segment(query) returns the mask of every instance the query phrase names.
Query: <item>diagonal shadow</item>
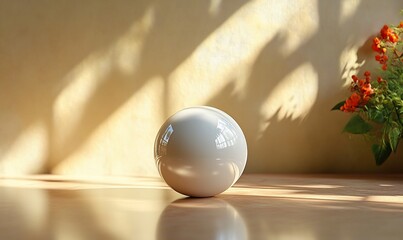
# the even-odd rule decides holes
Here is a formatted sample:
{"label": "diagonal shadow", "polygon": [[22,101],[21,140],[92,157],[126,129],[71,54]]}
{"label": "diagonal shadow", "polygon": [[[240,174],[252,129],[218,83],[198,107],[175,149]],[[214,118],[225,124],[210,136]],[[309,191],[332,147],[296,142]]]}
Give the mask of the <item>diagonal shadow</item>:
{"label": "diagonal shadow", "polygon": [[[175,70],[195,49],[203,40],[247,1],[222,1],[220,14],[212,16],[209,12],[209,3],[205,1],[195,1],[191,3],[178,0],[174,2],[158,1],[136,1],[100,2],[93,0],[78,4],[74,2],[32,2],[24,4],[17,2],[10,3],[0,2],[1,53],[4,58],[0,58],[0,71],[10,79],[0,81],[0,107],[14,115],[20,114],[25,118],[21,128],[6,141],[12,143],[17,135],[33,122],[42,121],[46,123],[49,141],[49,156],[56,162],[61,161],[87,140],[94,130],[101,124],[145,84],[151,76],[162,76],[167,87],[167,76]],[[303,171],[302,165],[296,165],[298,151],[283,151],[285,145],[287,150],[304,142],[307,147],[298,158],[305,160],[315,150],[315,157],[307,161],[313,166],[312,171],[329,171],[347,163],[338,161],[335,157],[328,154],[332,147],[322,142],[322,135],[326,134],[330,136],[335,133],[321,122],[324,118],[332,120],[327,124],[336,126],[344,121],[344,117],[329,117],[328,108],[343,95],[328,95],[329,89],[340,89],[340,65],[339,60],[345,47],[353,44],[367,31],[366,27],[385,21],[392,17],[378,15],[378,7],[393,10],[388,4],[375,1],[360,1],[355,13],[345,21],[341,22],[341,1],[334,1],[329,3],[318,2],[319,30],[288,57],[279,51],[284,35],[280,32],[261,52],[254,65],[243,98],[234,94],[234,85],[228,84],[222,92],[212,97],[208,104],[221,108],[237,118],[241,126],[245,128],[250,145],[250,163],[247,169],[266,171],[271,165],[275,171],[286,165],[281,171]],[[108,73],[85,104],[84,113],[80,120],[80,125],[71,134],[67,141],[66,148],[59,154],[54,154],[53,107],[56,98],[70,84],[61,80],[79,63],[93,53],[107,48],[135,22],[140,18],[149,7],[155,8],[155,22],[143,46],[137,72],[133,74],[125,74],[115,69]],[[280,120],[278,113],[268,119],[258,111],[267,97],[273,94],[273,89],[281,83],[287,74],[306,63],[311,64],[318,75],[318,89],[317,100],[306,118],[298,122],[287,117]],[[166,86],[164,94],[164,104],[168,107],[170,98],[174,98]],[[334,163],[325,169],[321,162],[324,158]],[[33,42],[27,43],[25,36],[36,36]],[[350,24],[359,22],[359,29],[350,29]],[[262,122],[270,122],[269,126],[262,130],[260,126]],[[369,17],[367,22],[362,21],[362,17]],[[6,94],[11,92],[19,92],[12,96]],[[388,170],[397,170],[389,165]],[[266,158],[273,159],[269,164]],[[50,49],[59,49],[51,53]],[[27,104],[27,99],[33,100]]]}
{"label": "diagonal shadow", "polygon": [[[61,153],[57,157],[58,161],[61,161],[70,155],[76,149],[86,141],[93,131],[122,105],[153,76],[161,76],[166,80],[169,74],[192,53],[199,44],[240,7],[241,7],[244,1],[237,1],[230,4],[224,2],[221,7],[223,10],[218,17],[211,17],[208,12],[209,8],[209,3],[205,1],[188,2],[184,3],[181,1],[176,5],[171,2],[161,1],[154,1],[148,4],[155,10],[155,17],[153,26],[150,31],[142,48],[138,69],[134,74],[127,75],[120,73],[118,69],[113,69],[105,78],[100,85],[96,86],[96,90],[89,100],[85,103],[84,112],[80,119],[80,124],[70,136],[65,147],[61,149]],[[165,86],[164,101],[165,107],[162,109],[167,109],[167,105],[170,97]],[[193,31],[195,27],[199,31]]]}
{"label": "diagonal shadow", "polygon": [[[24,122],[20,129],[7,139],[10,147],[19,133],[23,133],[31,123],[41,121],[45,122],[48,133],[49,157],[52,163],[49,167],[69,156],[75,149],[86,141],[92,132],[132,96],[151,76],[160,75],[164,78],[171,72],[213,31],[246,1],[222,2],[220,14],[213,16],[209,13],[209,1],[184,2],[179,0],[175,3],[163,1],[125,1],[109,2],[87,1],[83,3],[57,1],[53,2],[44,1],[24,4],[15,2],[11,3],[1,3],[1,23],[2,42],[0,51],[4,57],[0,62],[3,74],[11,77],[0,82],[1,108],[13,115],[22,115]],[[142,49],[137,73],[129,75],[122,73],[117,69],[112,69],[95,89],[93,94],[84,106],[84,114],[80,118],[80,124],[70,135],[61,154],[55,152],[53,126],[53,106],[56,99],[70,83],[62,79],[79,63],[95,52],[104,51],[151,7],[155,9],[155,22]],[[27,44],[24,36],[35,41]],[[6,95],[10,92],[19,92],[17,96]],[[164,102],[168,102],[168,94],[166,93]],[[25,99],[33,99],[28,104]],[[20,65],[25,67],[19,71]]]}
{"label": "diagonal shadow", "polygon": [[[0,72],[3,77],[0,83],[0,104],[1,114],[7,118],[18,119],[13,123],[18,123],[13,132],[5,141],[9,147],[1,150],[6,154],[15,143],[16,139],[34,124],[40,122],[45,124],[48,135],[48,149],[52,149],[52,120],[53,114],[52,110],[54,101],[60,93],[69,83],[61,80],[76,64],[84,59],[90,54],[109,45],[130,26],[137,12],[141,12],[143,6],[139,3],[129,5],[120,5],[90,0],[84,3],[60,1],[38,1],[0,2],[0,51],[2,56],[0,60]],[[106,15],[110,16],[109,22],[102,21]],[[106,31],[109,35],[103,35]],[[85,33],[81,29],[86,29]]]}
{"label": "diagonal shadow", "polygon": [[[351,46],[361,39],[368,28],[388,20],[385,16],[372,18],[379,10],[375,1],[361,1],[353,14],[345,20],[341,19],[341,1],[324,2],[318,1],[318,30],[289,56],[282,54],[281,49],[285,36],[280,32],[269,42],[261,52],[254,64],[253,69],[242,96],[237,95],[233,83],[229,83],[222,92],[211,98],[208,104],[222,109],[233,115],[245,131],[249,146],[249,160],[246,172],[332,172],[349,168],[353,170],[362,169],[363,164],[373,171],[401,171],[402,167],[395,164],[385,165],[380,169],[366,163],[371,156],[363,144],[358,144],[358,148],[350,145],[357,146],[347,140],[342,143],[348,149],[337,154],[328,154],[335,151],[335,147],[323,141],[325,136],[333,136],[340,133],[336,128],[345,122],[346,116],[331,116],[329,109],[342,98],[343,94],[340,69],[345,66],[340,66],[340,60],[344,49]],[[279,116],[280,106],[272,117],[268,118],[260,113],[265,100],[274,93],[273,90],[283,82],[288,73],[305,64],[310,64],[316,73],[318,80],[317,84],[318,90],[316,99],[307,116],[296,121],[287,115]],[[358,161],[352,161],[352,152],[361,157]],[[292,113],[297,109],[295,103],[287,110]],[[288,103],[295,100],[291,94],[288,99]],[[384,9],[391,8],[391,5],[383,4]],[[368,21],[361,21],[364,16],[368,16]],[[267,127],[261,130],[262,123],[266,123]],[[335,89],[340,89],[336,94],[332,93]],[[323,124],[324,119],[329,122]]]}

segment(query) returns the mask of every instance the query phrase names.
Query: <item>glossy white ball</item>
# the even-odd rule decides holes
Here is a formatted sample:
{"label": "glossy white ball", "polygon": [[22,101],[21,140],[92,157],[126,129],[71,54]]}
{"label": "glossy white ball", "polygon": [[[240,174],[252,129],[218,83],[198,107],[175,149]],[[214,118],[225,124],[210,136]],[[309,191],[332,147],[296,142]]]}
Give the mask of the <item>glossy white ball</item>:
{"label": "glossy white ball", "polygon": [[239,178],[244,170],[247,159],[247,145],[245,137],[241,129],[234,119],[224,112],[218,109],[210,107],[193,107],[179,111],[169,118],[161,127],[156,137],[154,148],[154,157],[160,174],[167,184],[176,191],[182,194],[194,197],[208,197],[216,195],[223,192],[233,185]]}

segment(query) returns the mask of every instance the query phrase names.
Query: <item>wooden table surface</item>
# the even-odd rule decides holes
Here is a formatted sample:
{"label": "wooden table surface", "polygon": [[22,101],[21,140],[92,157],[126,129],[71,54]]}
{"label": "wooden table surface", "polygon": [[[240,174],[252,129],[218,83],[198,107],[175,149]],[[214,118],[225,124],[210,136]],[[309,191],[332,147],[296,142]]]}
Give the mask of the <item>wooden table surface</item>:
{"label": "wooden table surface", "polygon": [[231,188],[222,194],[212,198],[188,198],[175,192],[169,188],[158,178],[121,178],[113,177],[91,178],[76,178],[51,175],[0,177],[0,240],[25,239],[54,239],[67,240],[96,239],[167,239],[171,240],[190,239],[310,239],[403,239],[403,175],[347,175],[245,175]]}

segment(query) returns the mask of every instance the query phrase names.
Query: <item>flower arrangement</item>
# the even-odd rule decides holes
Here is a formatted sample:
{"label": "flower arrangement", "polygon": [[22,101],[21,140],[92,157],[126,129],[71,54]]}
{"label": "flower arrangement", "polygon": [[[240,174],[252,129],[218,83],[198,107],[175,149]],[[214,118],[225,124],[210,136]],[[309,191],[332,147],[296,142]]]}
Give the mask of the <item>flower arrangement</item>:
{"label": "flower arrangement", "polygon": [[351,94],[347,99],[335,105],[332,110],[339,110],[353,114],[345,126],[343,131],[355,134],[362,134],[368,137],[373,144],[372,149],[376,164],[380,165],[386,161],[392,152],[396,152],[399,142],[403,137],[403,39],[403,21],[398,25],[384,25],[377,36],[372,40],[372,49],[376,53],[375,59],[380,65],[379,74],[374,78],[370,71],[365,71],[362,78],[353,74],[350,88]]}

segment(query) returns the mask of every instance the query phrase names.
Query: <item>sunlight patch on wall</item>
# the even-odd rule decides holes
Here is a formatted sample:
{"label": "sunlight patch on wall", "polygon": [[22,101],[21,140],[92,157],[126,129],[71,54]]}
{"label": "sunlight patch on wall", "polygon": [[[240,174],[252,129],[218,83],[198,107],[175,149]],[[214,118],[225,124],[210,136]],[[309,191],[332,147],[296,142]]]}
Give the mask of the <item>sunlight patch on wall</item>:
{"label": "sunlight patch on wall", "polygon": [[145,12],[141,20],[132,25],[128,32],[121,38],[120,38],[116,44],[112,49],[112,54],[111,59],[116,60],[116,65],[123,73],[128,74],[132,74],[136,72],[138,65],[140,61],[141,53],[144,43],[147,39],[147,36],[152,27],[154,23],[155,17],[155,10],[152,8],[148,8]]}
{"label": "sunlight patch on wall", "polygon": [[56,126],[54,126],[54,136],[55,146],[64,146],[66,139],[70,139],[70,134],[74,132],[80,122],[85,110],[86,105],[96,91],[98,86],[107,80],[112,71],[116,71],[128,75],[136,72],[144,41],[153,25],[154,19],[154,12],[153,8],[149,8],[138,22],[134,23],[131,28],[108,49],[104,51],[97,52],[88,57],[72,70],[63,80],[66,86],[56,99],[53,108],[54,115],[53,120]]}
{"label": "sunlight patch on wall", "polygon": [[[298,118],[304,118],[309,112],[316,100],[318,92],[318,74],[310,63],[305,63],[293,71],[274,87],[271,93],[262,105],[261,114],[263,117],[263,122],[267,122],[267,119],[272,119],[277,113],[277,120],[281,120],[287,118],[294,120]],[[263,127],[267,127],[266,123]]]}
{"label": "sunlight patch on wall", "polygon": [[358,61],[357,53],[359,49],[359,45],[355,45],[357,46],[346,47],[341,53],[340,58],[340,62],[339,66],[340,66],[341,77],[344,81],[343,87],[346,87],[350,85],[351,81],[351,76],[358,73],[359,69],[364,65],[365,61],[359,62]]}
{"label": "sunlight patch on wall", "polygon": [[26,128],[18,137],[15,141],[6,152],[2,156],[0,162],[0,174],[12,175],[13,174],[28,174],[37,173],[43,171],[46,164],[47,157],[48,153],[49,144],[48,139],[48,132],[45,124],[41,122],[35,122]]}
{"label": "sunlight patch on wall", "polygon": [[303,1],[298,1],[300,7],[298,10],[298,14],[291,14],[287,24],[279,31],[286,36],[284,36],[284,41],[281,47],[281,51],[284,55],[292,57],[292,54],[299,49],[299,47],[318,31],[319,25],[319,17],[317,7],[317,1],[307,0]]}
{"label": "sunlight patch on wall", "polygon": [[215,16],[219,14],[220,9],[222,2],[222,0],[210,0],[210,4],[208,12],[211,14],[209,15]]}
{"label": "sunlight patch on wall", "polygon": [[344,22],[353,16],[356,12],[361,3],[361,0],[341,0],[341,4],[340,21],[340,25],[344,24]]}
{"label": "sunlight patch on wall", "polygon": [[66,76],[65,81],[69,83],[58,96],[55,101],[53,107],[54,138],[55,144],[57,146],[63,146],[65,143],[65,139],[68,139],[80,122],[81,117],[84,113],[86,104],[96,90],[97,84],[100,84],[105,77],[111,70],[111,62],[109,58],[104,58],[101,56],[93,54],[93,55],[89,57],[78,66],[69,74]]}
{"label": "sunlight patch on wall", "polygon": [[103,122],[96,129],[88,138],[74,153],[54,168],[53,173],[59,174],[80,175],[131,175],[156,176],[158,175],[153,158],[153,147],[155,135],[163,121],[163,111],[162,107],[164,84],[162,77],[156,77],[151,79],[128,100]]}
{"label": "sunlight patch on wall", "polygon": [[266,43],[272,39],[282,26],[286,25],[288,20],[301,6],[297,2],[290,4],[286,1],[273,1],[271,5],[267,0],[256,0],[247,3],[235,13],[215,31],[206,38],[196,49],[169,77],[168,81],[170,94],[173,96],[170,112],[174,112],[182,108],[187,106],[204,104],[213,96],[219,93],[227,83],[234,80],[235,86],[235,92],[241,95],[249,77],[251,69],[256,58],[264,47]]}

